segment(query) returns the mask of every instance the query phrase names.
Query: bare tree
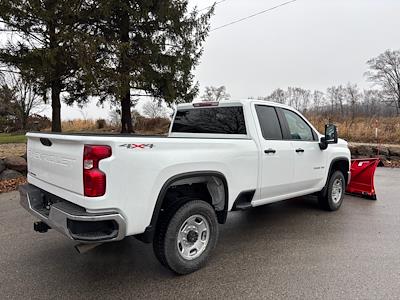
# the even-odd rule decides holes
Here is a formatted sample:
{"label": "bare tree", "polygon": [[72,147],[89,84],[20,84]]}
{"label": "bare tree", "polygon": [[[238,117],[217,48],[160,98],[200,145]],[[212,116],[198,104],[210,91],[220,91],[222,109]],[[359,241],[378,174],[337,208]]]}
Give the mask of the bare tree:
{"label": "bare tree", "polygon": [[286,104],[287,102],[287,96],[284,90],[280,88],[276,89],[268,96],[260,99],[264,100],[271,101],[283,104]]}
{"label": "bare tree", "polygon": [[350,106],[351,114],[351,120],[353,121],[355,117],[357,106],[362,96],[357,85],[348,83],[345,89],[346,97]]}
{"label": "bare tree", "polygon": [[368,89],[363,91],[361,103],[361,111],[362,109],[364,115],[367,116],[373,116],[378,115],[382,113],[382,106],[381,102],[382,96],[382,92],[378,90],[374,90]]}
{"label": "bare tree", "polygon": [[331,114],[337,112],[337,108],[339,107],[340,111],[340,113],[343,117],[344,113],[345,97],[345,90],[342,85],[338,85],[340,86],[333,86],[327,89],[327,96],[329,100],[331,107]]}
{"label": "bare tree", "polygon": [[201,97],[202,101],[209,101],[218,102],[222,100],[228,100],[230,99],[230,95],[226,92],[226,87],[224,86],[217,87],[211,86],[205,88],[205,92],[204,93]]}
{"label": "bare tree", "polygon": [[314,109],[317,113],[320,111],[321,107],[323,107],[325,104],[325,95],[323,92],[316,90],[314,90],[312,94],[312,101],[313,101],[312,105]]}
{"label": "bare tree", "polygon": [[311,96],[311,92],[308,90],[302,88],[296,87],[288,87],[286,94],[287,96],[287,105],[292,106],[296,109],[300,111],[306,111],[309,107]]}
{"label": "bare tree", "polygon": [[3,117],[13,114],[13,106],[12,102],[14,99],[14,92],[10,89],[8,85],[4,84],[4,82],[3,82],[0,87],[0,116]]}
{"label": "bare tree", "polygon": [[27,129],[27,122],[29,117],[34,110],[38,110],[43,105],[43,101],[41,97],[37,94],[35,90],[35,86],[30,82],[25,80],[16,73],[10,73],[6,78],[4,82],[2,87],[3,91],[8,90],[10,104],[10,108],[17,118],[23,130]]}
{"label": "bare tree", "polygon": [[292,106],[301,111],[306,111],[310,107],[311,97],[311,91],[298,87],[288,87],[286,91],[280,88],[276,89],[269,95],[265,97],[258,97],[259,100],[264,100],[271,101]]}
{"label": "bare tree", "polygon": [[367,63],[369,67],[369,71],[366,72],[366,75],[370,81],[376,83],[382,90],[383,94],[383,101],[390,104],[395,106],[398,115],[400,112],[400,50],[393,51],[391,50],[388,50],[374,58],[370,59]]}
{"label": "bare tree", "polygon": [[146,117],[153,118],[164,118],[167,116],[167,112],[165,108],[158,101],[154,101],[150,100],[143,104],[143,112]]}

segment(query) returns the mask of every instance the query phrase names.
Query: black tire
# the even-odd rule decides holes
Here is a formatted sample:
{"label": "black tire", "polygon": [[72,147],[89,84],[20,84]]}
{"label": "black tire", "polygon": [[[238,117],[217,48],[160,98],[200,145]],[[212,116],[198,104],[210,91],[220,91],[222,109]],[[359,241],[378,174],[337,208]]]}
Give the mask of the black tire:
{"label": "black tire", "polygon": [[[327,186],[322,190],[318,196],[318,201],[321,208],[328,211],[335,211],[339,209],[342,204],[344,198],[345,190],[345,177],[341,171],[335,171],[330,177]],[[339,181],[341,185],[341,193],[340,197],[334,197],[333,193],[334,189],[334,183],[338,183]]]}
{"label": "black tire", "polygon": [[[203,267],[207,261],[212,251],[215,247],[218,239],[219,231],[216,214],[212,206],[206,202],[201,200],[192,200],[181,205],[177,204],[171,207],[161,216],[158,224],[156,230],[153,243],[153,247],[155,255],[160,263],[174,272],[181,275],[191,273]],[[198,257],[190,260],[185,259],[180,253],[178,247],[178,233],[186,220],[194,215],[199,215],[207,221],[209,226],[208,241],[204,249]]]}

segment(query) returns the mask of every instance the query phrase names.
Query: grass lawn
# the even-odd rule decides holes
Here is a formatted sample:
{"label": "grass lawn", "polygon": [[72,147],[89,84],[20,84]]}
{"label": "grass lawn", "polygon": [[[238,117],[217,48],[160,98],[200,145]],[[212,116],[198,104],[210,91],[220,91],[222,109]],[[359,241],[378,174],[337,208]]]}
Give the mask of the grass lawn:
{"label": "grass lawn", "polygon": [[25,134],[12,134],[0,133],[0,144],[15,143],[25,143],[26,141],[26,139]]}

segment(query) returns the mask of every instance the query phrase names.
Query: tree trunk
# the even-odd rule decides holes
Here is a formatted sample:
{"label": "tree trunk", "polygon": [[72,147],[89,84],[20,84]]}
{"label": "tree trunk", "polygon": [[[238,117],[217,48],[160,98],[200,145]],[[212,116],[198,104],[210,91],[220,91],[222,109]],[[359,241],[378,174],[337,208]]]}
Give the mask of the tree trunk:
{"label": "tree trunk", "polygon": [[[397,116],[399,116],[400,102],[400,95],[398,95],[398,98],[396,106]],[[400,83],[399,85],[399,92],[400,90]]]}
{"label": "tree trunk", "polygon": [[[61,86],[61,82],[57,66],[57,57],[56,61],[52,71],[51,92],[52,119],[52,132],[61,132],[61,104],[60,100]],[[51,21],[49,24],[49,47],[55,54],[57,47],[57,40],[55,23]],[[47,4],[47,8],[50,12],[54,9],[55,1],[49,1]]]}
{"label": "tree trunk", "polygon": [[59,80],[54,80],[51,84],[51,91],[52,119],[52,132],[61,132],[61,103],[60,98],[61,88],[61,84]]}
{"label": "tree trunk", "polygon": [[128,49],[127,45],[129,42],[129,16],[126,11],[122,11],[120,15],[120,39],[123,44],[122,50],[120,56],[120,77],[122,90],[121,97],[121,133],[132,133],[133,131],[131,112],[130,89],[130,74],[129,70],[128,53]]}
{"label": "tree trunk", "polygon": [[28,116],[24,114],[22,114],[22,120],[21,120],[22,122],[21,123],[22,129],[24,132],[27,128],[27,120],[29,116]]}
{"label": "tree trunk", "polygon": [[133,131],[132,121],[130,109],[131,108],[130,97],[130,92],[129,90],[123,98],[122,97],[121,106],[121,133],[132,133]]}

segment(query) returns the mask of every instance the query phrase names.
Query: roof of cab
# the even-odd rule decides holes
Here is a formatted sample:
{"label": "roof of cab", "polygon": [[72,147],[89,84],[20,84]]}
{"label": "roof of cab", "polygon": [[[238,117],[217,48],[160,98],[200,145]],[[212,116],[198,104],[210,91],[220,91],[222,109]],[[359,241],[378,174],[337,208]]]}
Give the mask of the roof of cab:
{"label": "roof of cab", "polygon": [[[233,106],[237,106],[246,105],[252,103],[266,104],[268,105],[281,107],[293,109],[293,108],[287,105],[275,102],[263,100],[249,99],[243,99],[239,100],[227,100],[219,101],[217,106],[210,105],[210,107],[214,107]],[[188,109],[195,108],[208,107],[206,106],[201,106],[195,107],[194,104],[199,103],[206,103],[208,102],[203,102],[197,101],[199,102],[186,103],[178,104],[178,109]],[[216,103],[211,101],[210,101],[210,103]]]}

